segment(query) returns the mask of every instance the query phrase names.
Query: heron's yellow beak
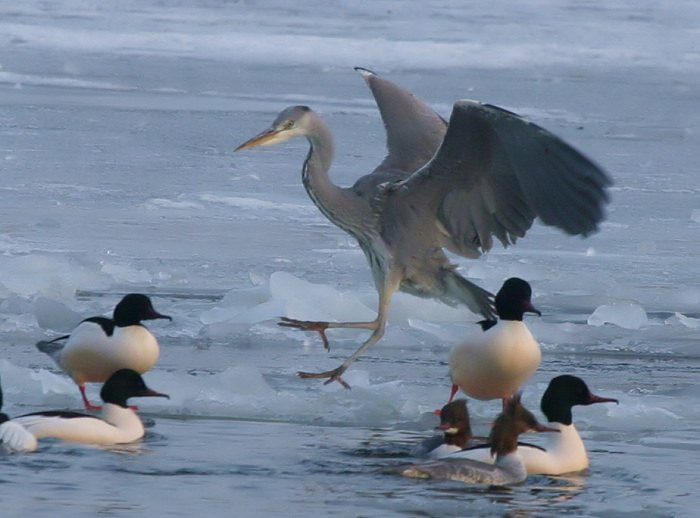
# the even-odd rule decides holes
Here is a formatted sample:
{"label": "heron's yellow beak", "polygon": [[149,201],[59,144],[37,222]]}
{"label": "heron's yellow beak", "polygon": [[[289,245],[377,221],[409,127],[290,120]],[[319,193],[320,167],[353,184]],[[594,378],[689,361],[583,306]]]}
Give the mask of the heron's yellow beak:
{"label": "heron's yellow beak", "polygon": [[234,152],[242,151],[248,149],[258,146],[272,145],[280,141],[278,137],[280,131],[276,129],[268,129],[255,136],[242,144],[235,149]]}

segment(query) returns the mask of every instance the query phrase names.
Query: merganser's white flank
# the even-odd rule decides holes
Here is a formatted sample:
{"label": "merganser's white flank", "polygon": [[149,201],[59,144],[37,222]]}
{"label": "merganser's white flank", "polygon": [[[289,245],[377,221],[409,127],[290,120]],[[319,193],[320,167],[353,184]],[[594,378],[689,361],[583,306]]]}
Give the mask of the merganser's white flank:
{"label": "merganser's white flank", "polygon": [[402,471],[403,476],[418,478],[430,478],[455,480],[464,482],[502,486],[520,483],[526,479],[527,473],[521,456],[518,452],[517,441],[518,435],[528,430],[557,432],[558,431],[539,424],[533,414],[523,407],[520,402],[520,396],[517,395],[505,402],[504,411],[496,420],[490,434],[489,439],[491,451],[495,457],[495,463],[491,464],[468,459],[458,458],[453,455],[440,460],[436,460],[410,466]]}
{"label": "merganser's white flank", "polygon": [[[35,451],[37,447],[37,441],[34,435],[29,432],[19,423],[10,419],[5,413],[0,412],[0,443],[5,450],[10,453],[15,452],[28,452]],[[0,409],[2,409],[3,401],[3,395],[1,387],[0,389]]]}
{"label": "merganser's white flank", "polygon": [[38,438],[56,438],[71,442],[89,443],[100,445],[112,445],[132,442],[142,438],[145,432],[143,425],[135,411],[127,406],[127,400],[132,397],[170,397],[147,387],[139,373],[129,369],[121,369],[113,374],[105,383],[100,394],[104,403],[101,418],[73,412],[49,411],[34,413],[18,417],[16,421],[22,425]]}
{"label": "merganser's white flank", "polygon": [[154,308],[149,297],[141,294],[127,294],[115,307],[112,319],[100,316],[85,319],[76,327],[72,333],[49,341],[41,341],[36,344],[39,350],[49,355],[78,385],[86,409],[100,409],[90,403],[85,393],[85,382],[105,382],[115,371],[125,368],[143,373],[151,369],[157,361],[160,351],[157,339],[141,322],[152,319],[172,319],[168,316],[158,313]]}
{"label": "merganser's white flank", "polygon": [[488,320],[480,322],[483,332],[467,340],[454,348],[449,359],[450,375],[454,385],[451,399],[458,387],[471,397],[482,400],[503,399],[510,397],[529,379],[539,366],[541,358],[540,346],[522,320],[525,312],[541,314],[531,303],[531,287],[525,280],[510,277],[503,285],[496,296],[495,302],[499,321]]}
{"label": "merganser's white flank", "polygon": [[[559,430],[559,434],[550,436],[544,448],[533,445],[519,443],[518,450],[524,461],[528,474],[539,474],[556,475],[584,470],[590,465],[585,446],[572,421],[572,407],[576,405],[586,406],[594,403],[613,402],[618,403],[616,399],[597,396],[591,393],[585,382],[576,376],[562,375],[552,379],[541,400],[541,409],[549,422],[547,426]],[[476,447],[449,454],[449,458],[460,458],[476,460],[483,462],[494,462],[495,458],[487,448]]]}

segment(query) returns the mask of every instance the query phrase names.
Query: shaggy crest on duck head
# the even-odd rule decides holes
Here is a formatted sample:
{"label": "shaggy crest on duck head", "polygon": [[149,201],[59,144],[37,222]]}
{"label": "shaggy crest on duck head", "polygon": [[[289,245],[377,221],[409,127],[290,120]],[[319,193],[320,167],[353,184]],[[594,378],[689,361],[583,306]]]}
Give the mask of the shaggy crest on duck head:
{"label": "shaggy crest on duck head", "polygon": [[542,427],[533,414],[522,405],[521,398],[521,393],[518,393],[506,401],[504,410],[495,421],[489,436],[489,441],[491,445],[491,451],[492,455],[504,455],[511,453],[517,449],[517,441],[520,434],[531,429],[538,430]]}

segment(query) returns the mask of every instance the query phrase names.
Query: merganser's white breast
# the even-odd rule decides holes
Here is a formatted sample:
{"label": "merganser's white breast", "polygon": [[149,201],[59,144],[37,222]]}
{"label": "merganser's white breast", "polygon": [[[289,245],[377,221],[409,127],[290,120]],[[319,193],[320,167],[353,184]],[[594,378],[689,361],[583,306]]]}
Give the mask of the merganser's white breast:
{"label": "merganser's white breast", "polygon": [[11,419],[0,424],[0,442],[5,450],[9,452],[31,452],[37,450],[37,441],[36,437],[19,423]]}
{"label": "merganser's white breast", "polygon": [[144,427],[139,417],[132,409],[109,403],[104,403],[103,408],[102,419],[93,416],[66,413],[62,416],[60,413],[34,414],[19,417],[14,420],[23,426],[37,438],[56,438],[71,442],[76,442],[103,445],[112,445],[133,442],[144,436]]}
{"label": "merganser's white breast", "polygon": [[57,360],[60,366],[79,384],[87,382],[103,382],[118,369],[127,368],[143,373],[151,369],[159,358],[160,350],[157,339],[148,329],[141,325],[134,325],[123,327],[115,327],[111,336],[107,335],[102,327],[97,322],[83,321],[70,335]]}
{"label": "merganser's white breast", "polygon": [[541,359],[540,347],[523,321],[501,320],[496,325],[484,332],[478,334],[454,348],[449,359],[450,373],[453,382],[461,388],[468,395],[477,399],[486,400],[508,397],[514,393],[529,379],[539,366]]}
{"label": "merganser's white breast", "polygon": [[528,473],[553,475],[580,471],[588,468],[589,462],[584,443],[574,425],[566,425],[559,423],[548,423],[550,427],[558,429],[560,434],[551,434],[545,447],[545,451],[533,447],[525,446],[519,447],[525,463]]}

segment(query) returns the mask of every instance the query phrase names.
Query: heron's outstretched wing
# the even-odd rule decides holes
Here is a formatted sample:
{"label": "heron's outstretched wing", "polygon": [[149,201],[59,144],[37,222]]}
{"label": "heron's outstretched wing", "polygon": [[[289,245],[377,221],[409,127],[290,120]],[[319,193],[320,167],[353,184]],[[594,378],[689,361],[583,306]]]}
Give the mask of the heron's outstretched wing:
{"label": "heron's outstretched wing", "polygon": [[431,159],[443,140],[447,126],[446,122],[426,104],[408,91],[381,77],[368,70],[358,67],[369,87],[376,101],[386,131],[388,154],[375,172],[392,171],[396,174],[400,174],[402,178],[392,178],[396,180],[405,178],[423,166]]}
{"label": "heron's outstretched wing", "polygon": [[[472,256],[491,249],[493,235],[506,246],[525,234],[536,216],[545,224],[558,227],[570,234],[586,235],[595,231],[604,216],[604,206],[608,199],[606,189],[612,182],[602,169],[558,137],[510,112],[491,105],[463,100],[454,105],[447,132],[438,152],[427,164],[398,186],[386,199],[386,209],[383,217],[384,231],[390,234],[410,232],[408,222],[431,217],[446,238],[443,246],[463,255]],[[422,212],[419,218],[409,213]]]}

